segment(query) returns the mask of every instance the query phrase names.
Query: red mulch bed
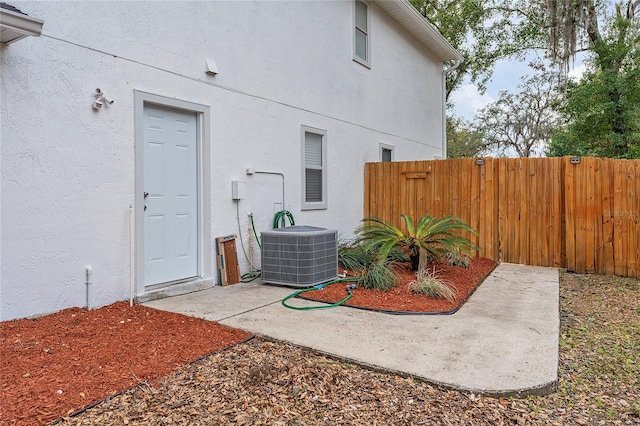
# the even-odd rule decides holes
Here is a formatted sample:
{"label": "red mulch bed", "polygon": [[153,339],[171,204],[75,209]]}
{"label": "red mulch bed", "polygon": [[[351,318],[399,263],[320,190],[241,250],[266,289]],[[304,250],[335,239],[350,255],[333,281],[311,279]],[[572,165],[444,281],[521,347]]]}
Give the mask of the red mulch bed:
{"label": "red mulch bed", "polygon": [[[96,310],[73,308],[40,318],[0,322],[0,425],[24,425],[43,424],[69,414],[137,384],[148,382],[152,383],[183,365],[252,337],[249,333],[212,322],[135,305],[131,308],[127,302],[119,302]],[[417,313],[442,313],[458,309],[496,266],[495,262],[482,258],[473,258],[469,268],[452,267],[441,264],[435,265],[437,276],[453,282],[458,292],[457,300],[453,302],[412,294],[407,288],[407,284],[416,277],[407,264],[398,264],[395,272],[399,278],[399,287],[385,292],[358,288],[346,305],[376,310]],[[334,284],[322,289],[303,294],[318,301],[334,303],[346,297],[345,284]]]}
{"label": "red mulch bed", "polygon": [[[454,267],[439,263],[430,265],[431,271],[435,265],[435,273],[438,278],[450,281],[457,290],[457,296],[454,302],[422,295],[414,294],[407,288],[407,284],[415,278],[415,273],[410,270],[410,263],[397,264],[394,272],[399,279],[398,287],[384,291],[366,289],[359,287],[353,291],[353,296],[344,304],[348,306],[369,309],[402,313],[449,313],[458,309],[468,298],[497,265],[493,260],[477,257],[472,259],[469,268]],[[347,283],[330,285],[320,290],[315,290],[303,293],[301,298],[330,303],[335,303],[345,298],[347,294],[345,288]]]}
{"label": "red mulch bed", "polygon": [[175,370],[182,365],[252,337],[249,333],[212,322],[135,305],[131,308],[127,302],[119,302],[96,310],[71,308],[40,318],[0,322],[0,425],[30,425],[47,423],[139,383],[160,378]]}

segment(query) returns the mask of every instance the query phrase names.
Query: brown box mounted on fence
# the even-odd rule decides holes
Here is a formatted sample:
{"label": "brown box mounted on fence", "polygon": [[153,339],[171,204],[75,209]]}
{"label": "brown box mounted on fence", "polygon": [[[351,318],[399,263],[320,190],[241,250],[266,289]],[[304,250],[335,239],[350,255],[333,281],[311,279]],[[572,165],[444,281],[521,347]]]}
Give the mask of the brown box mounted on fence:
{"label": "brown box mounted on fence", "polygon": [[222,286],[226,285],[235,284],[240,282],[240,274],[237,256],[236,243],[235,241],[237,237],[236,235],[217,237],[217,263],[220,276],[220,282]]}

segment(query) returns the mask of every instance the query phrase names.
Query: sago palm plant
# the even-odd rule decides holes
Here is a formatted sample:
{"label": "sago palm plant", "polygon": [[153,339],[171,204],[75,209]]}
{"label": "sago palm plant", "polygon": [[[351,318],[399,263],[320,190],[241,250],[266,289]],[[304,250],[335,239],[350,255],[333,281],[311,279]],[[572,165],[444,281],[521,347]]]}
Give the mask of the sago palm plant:
{"label": "sago palm plant", "polygon": [[460,235],[459,231],[465,231],[477,235],[476,231],[459,218],[451,216],[436,218],[428,215],[420,218],[416,225],[410,216],[403,214],[402,216],[407,230],[406,234],[399,228],[378,218],[367,218],[363,220],[363,224],[356,230],[358,241],[377,252],[381,259],[385,259],[394,247],[401,249],[411,260],[412,270],[416,271],[425,264],[428,259],[439,260],[449,252],[462,252],[470,255],[475,250],[480,249],[468,239]]}

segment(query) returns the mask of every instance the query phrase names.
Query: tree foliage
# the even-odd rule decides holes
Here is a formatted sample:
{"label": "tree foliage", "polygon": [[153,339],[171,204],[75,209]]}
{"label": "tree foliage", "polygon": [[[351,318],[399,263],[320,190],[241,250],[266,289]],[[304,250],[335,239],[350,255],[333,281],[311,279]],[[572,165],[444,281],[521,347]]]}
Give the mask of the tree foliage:
{"label": "tree foliage", "polygon": [[528,77],[524,77],[518,87],[520,91],[516,93],[504,91],[500,93],[499,99],[483,108],[476,117],[476,128],[482,135],[484,147],[501,155],[511,156],[528,157],[542,154],[551,138],[554,129],[558,121],[558,117],[554,109],[557,98],[555,87],[558,75],[554,73],[543,73]]}
{"label": "tree foliage", "polygon": [[469,158],[481,156],[484,150],[481,134],[478,130],[474,129],[471,123],[463,119],[454,117],[447,117],[446,123],[447,141],[447,158]]}
{"label": "tree foliage", "polygon": [[627,2],[626,7],[618,2],[615,17],[607,24],[606,31],[591,43],[592,61],[590,69],[579,82],[568,82],[566,88],[566,96],[560,110],[564,120],[564,127],[557,131],[549,148],[548,154],[555,156],[563,155],[598,156],[617,158],[640,158],[640,53],[638,48],[640,39],[633,2]]}
{"label": "tree foliage", "polygon": [[[610,3],[605,0],[543,0],[542,8],[544,12],[545,26],[548,30],[547,49],[548,57],[555,63],[568,68],[576,53],[582,51],[591,51],[597,54],[597,45],[602,43],[606,37],[600,30],[600,23],[606,20]],[[615,20],[621,19],[632,22],[637,18],[637,14],[640,10],[640,0],[629,0],[615,2]],[[627,28],[617,35],[625,36],[629,29]]]}
{"label": "tree foliage", "polygon": [[598,11],[602,12],[606,6],[604,2],[597,4],[595,0],[544,0],[543,8],[548,34],[547,54],[553,63],[561,65],[566,71],[578,51],[586,50],[590,45],[600,38]]}
{"label": "tree foliage", "polygon": [[[578,52],[587,52],[591,57],[591,68],[580,82],[568,82],[562,89],[566,91],[560,112],[563,119],[560,123],[555,115],[547,114],[551,108],[535,98],[536,88],[531,86],[515,94],[503,93],[495,103],[481,112],[478,118],[486,143],[504,153],[509,152],[524,156],[532,155],[549,139],[548,126],[560,126],[547,153],[554,155],[599,155],[623,158],[639,157],[639,65],[638,61],[640,0],[620,0],[612,5],[610,0],[410,0],[419,12],[424,15],[465,58],[459,66],[446,74],[446,98],[467,79],[474,83],[482,94],[498,60],[506,59],[523,59],[528,52],[538,51],[565,76]],[[451,150],[448,156],[471,155],[477,145],[473,142],[474,134],[466,132],[463,123],[450,120],[447,127]],[[545,118],[551,120],[544,125]],[[455,152],[459,147],[463,153]]]}
{"label": "tree foliage", "polygon": [[542,17],[535,2],[524,0],[509,1],[503,0],[410,0],[416,9],[432,23],[465,59],[456,69],[448,73],[446,79],[446,99],[468,77],[483,92],[497,61],[504,59],[522,59],[531,48],[541,47],[540,41],[546,37]]}

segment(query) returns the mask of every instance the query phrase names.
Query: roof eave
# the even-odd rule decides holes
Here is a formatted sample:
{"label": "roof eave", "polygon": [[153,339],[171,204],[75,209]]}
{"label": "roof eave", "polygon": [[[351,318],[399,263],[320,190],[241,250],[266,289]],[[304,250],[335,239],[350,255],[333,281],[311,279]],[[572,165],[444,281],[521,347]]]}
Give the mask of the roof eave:
{"label": "roof eave", "polygon": [[44,21],[27,15],[0,8],[0,43],[8,44],[29,36],[35,36],[37,37],[41,35]]}
{"label": "roof eave", "polygon": [[370,0],[375,4],[403,27],[422,44],[436,54],[438,58],[444,62],[449,61],[462,61],[464,58],[442,35],[426,18],[422,16],[408,0]]}

